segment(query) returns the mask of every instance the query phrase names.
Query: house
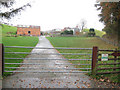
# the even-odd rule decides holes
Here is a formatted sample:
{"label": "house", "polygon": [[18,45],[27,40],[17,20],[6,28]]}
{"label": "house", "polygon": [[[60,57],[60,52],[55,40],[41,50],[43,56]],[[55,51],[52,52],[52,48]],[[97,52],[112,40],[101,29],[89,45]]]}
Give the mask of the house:
{"label": "house", "polygon": [[80,31],[80,30],[77,25],[74,29],[73,27],[73,35],[79,35]]}
{"label": "house", "polygon": [[40,30],[40,26],[36,26],[30,25],[31,26],[22,25],[18,25],[17,28],[17,35],[21,35],[32,36],[40,36],[41,34]]}
{"label": "house", "polygon": [[49,31],[50,35],[53,36],[60,36],[61,32],[61,29],[52,29],[54,30]]}
{"label": "house", "polygon": [[73,31],[73,35],[76,36],[78,36],[80,32],[80,28],[77,26],[73,28],[67,27],[66,27],[60,31],[62,31],[62,32],[66,30],[70,31],[71,29]]}

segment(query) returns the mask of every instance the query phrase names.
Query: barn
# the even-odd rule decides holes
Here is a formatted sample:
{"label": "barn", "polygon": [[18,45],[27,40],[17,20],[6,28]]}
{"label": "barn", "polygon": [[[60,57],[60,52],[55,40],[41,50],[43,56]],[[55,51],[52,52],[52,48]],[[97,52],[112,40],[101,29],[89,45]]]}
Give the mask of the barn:
{"label": "barn", "polygon": [[18,25],[17,28],[17,35],[31,36],[40,36],[41,34],[40,30],[41,32],[40,27],[41,26],[37,26],[29,25],[30,26],[25,25]]}

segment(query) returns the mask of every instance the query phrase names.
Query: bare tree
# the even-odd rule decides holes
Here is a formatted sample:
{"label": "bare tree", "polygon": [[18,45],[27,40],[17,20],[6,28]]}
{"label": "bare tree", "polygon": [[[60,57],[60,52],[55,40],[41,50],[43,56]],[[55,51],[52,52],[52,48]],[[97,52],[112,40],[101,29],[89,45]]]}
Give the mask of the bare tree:
{"label": "bare tree", "polygon": [[81,30],[83,30],[86,25],[87,21],[85,19],[81,19],[80,26],[81,26]]}

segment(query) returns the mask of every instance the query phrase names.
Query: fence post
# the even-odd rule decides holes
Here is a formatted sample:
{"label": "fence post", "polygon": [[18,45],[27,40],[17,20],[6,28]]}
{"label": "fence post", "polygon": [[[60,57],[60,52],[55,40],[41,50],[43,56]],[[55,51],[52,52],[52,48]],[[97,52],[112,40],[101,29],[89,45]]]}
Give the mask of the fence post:
{"label": "fence post", "polygon": [[96,75],[96,67],[98,55],[98,47],[96,46],[93,47],[92,56],[92,74],[95,75]]}
{"label": "fence post", "polygon": [[0,44],[0,76],[2,76],[4,71],[4,48],[3,44]]}

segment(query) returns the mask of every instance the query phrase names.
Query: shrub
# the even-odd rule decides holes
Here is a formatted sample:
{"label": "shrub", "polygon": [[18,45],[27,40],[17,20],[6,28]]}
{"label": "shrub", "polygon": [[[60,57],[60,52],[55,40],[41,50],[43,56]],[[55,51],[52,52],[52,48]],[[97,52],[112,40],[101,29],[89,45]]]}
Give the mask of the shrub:
{"label": "shrub", "polygon": [[73,35],[73,30],[67,31],[69,30],[66,30],[62,32],[61,35]]}

